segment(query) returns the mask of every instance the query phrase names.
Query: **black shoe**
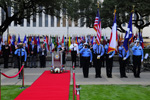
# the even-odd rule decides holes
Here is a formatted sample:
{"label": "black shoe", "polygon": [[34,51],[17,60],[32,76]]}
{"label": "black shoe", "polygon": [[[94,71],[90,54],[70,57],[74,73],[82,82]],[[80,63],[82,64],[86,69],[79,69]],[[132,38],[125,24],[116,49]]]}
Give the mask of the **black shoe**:
{"label": "black shoe", "polygon": [[124,76],[124,78],[129,78],[126,76]]}
{"label": "black shoe", "polygon": [[34,66],[34,68],[37,68],[37,66]]}
{"label": "black shoe", "polygon": [[85,77],[83,78],[87,78],[89,77]]}
{"label": "black shoe", "polygon": [[112,78],[112,76],[108,76],[108,78]]}
{"label": "black shoe", "polygon": [[120,78],[123,78],[123,76],[120,76]]}

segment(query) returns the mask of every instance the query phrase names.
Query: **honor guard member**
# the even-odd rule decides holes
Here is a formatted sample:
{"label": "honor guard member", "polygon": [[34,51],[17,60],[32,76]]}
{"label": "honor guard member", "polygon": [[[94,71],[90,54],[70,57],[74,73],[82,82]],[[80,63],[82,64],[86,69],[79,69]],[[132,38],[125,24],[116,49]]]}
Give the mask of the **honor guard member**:
{"label": "honor guard member", "polygon": [[[93,49],[93,67],[97,67],[96,66],[97,59],[96,50]],[[97,45],[95,44],[94,43],[93,48],[97,48],[95,46]]]}
{"label": "honor guard member", "polygon": [[123,47],[123,41],[121,41],[121,43],[118,49],[119,54],[119,58],[120,72],[120,78],[127,78],[126,73],[126,69],[125,71],[126,68],[127,60],[129,56],[129,51],[128,49],[127,53]]}
{"label": "honor guard member", "polygon": [[2,50],[4,61],[4,68],[8,68],[8,61],[10,53],[10,48],[7,42],[5,40],[5,45],[2,46]]}
{"label": "honor guard member", "polygon": [[[21,42],[18,46],[18,48],[15,52],[14,54],[17,55],[18,63],[18,71],[19,71],[23,63],[26,62],[27,56],[26,50],[23,48],[23,44]],[[22,79],[22,70],[20,74],[19,73],[19,78],[17,79]]]}
{"label": "honor guard member", "polygon": [[93,48],[93,49],[96,54],[96,64],[95,69],[96,73],[95,78],[101,78],[101,67],[102,61],[101,60],[101,56],[103,56],[104,52],[104,50],[103,45],[99,44],[100,45],[96,44]]}
{"label": "honor guard member", "polygon": [[74,64],[75,68],[76,66],[76,59],[77,55],[79,52],[78,45],[74,42],[76,41],[72,40],[72,43],[69,48],[71,49],[71,54],[72,62],[72,67],[74,62]]}
{"label": "honor guard member", "polygon": [[108,78],[112,78],[112,71],[113,61],[113,57],[115,53],[115,50],[113,51],[108,52],[109,42],[108,42],[106,46],[105,44],[105,48],[106,58],[106,73]]}
{"label": "honor guard member", "polygon": [[[80,54],[80,68],[82,68],[83,63],[82,54]],[[83,48],[84,42],[84,40],[82,40],[79,46],[79,51]]]}
{"label": "honor guard member", "polygon": [[137,40],[136,39],[135,44],[132,48],[133,54],[133,67],[134,77],[136,78],[140,78],[140,72],[141,66],[141,62],[143,62],[143,50],[141,46],[139,44],[139,40]]}
{"label": "honor guard member", "polygon": [[90,61],[91,63],[92,61],[92,53],[90,49],[88,48],[88,44],[86,43],[84,43],[84,47],[80,50],[80,54],[82,55],[83,59],[83,74],[84,78],[88,78],[89,68]]}

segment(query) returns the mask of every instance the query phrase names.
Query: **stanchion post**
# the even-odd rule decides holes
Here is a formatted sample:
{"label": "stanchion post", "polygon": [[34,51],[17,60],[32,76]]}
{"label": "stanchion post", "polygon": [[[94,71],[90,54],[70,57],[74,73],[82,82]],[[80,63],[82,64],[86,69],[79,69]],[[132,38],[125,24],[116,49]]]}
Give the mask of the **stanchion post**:
{"label": "stanchion post", "polygon": [[77,85],[76,86],[77,96],[77,100],[80,100],[80,91],[81,89],[79,84]]}
{"label": "stanchion post", "polygon": [[1,100],[1,68],[0,70],[0,100]]}
{"label": "stanchion post", "polygon": [[73,62],[73,78],[72,76],[73,82],[73,100],[75,100],[75,95],[74,82],[74,75],[75,71],[74,64]]}
{"label": "stanchion post", "polygon": [[22,67],[23,65],[22,74],[22,85],[21,89],[22,89],[26,88],[24,86],[24,66],[25,64],[23,62]]}

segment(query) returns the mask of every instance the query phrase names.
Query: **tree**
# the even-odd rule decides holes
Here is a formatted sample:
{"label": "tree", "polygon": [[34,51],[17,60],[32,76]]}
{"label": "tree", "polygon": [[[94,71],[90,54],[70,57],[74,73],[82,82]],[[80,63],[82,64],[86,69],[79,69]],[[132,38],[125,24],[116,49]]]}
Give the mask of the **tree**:
{"label": "tree", "polygon": [[[57,11],[60,11],[61,4],[62,0],[0,0],[0,9],[1,7],[3,12],[5,16],[5,17],[1,25],[0,26],[0,35],[1,35],[6,31],[8,27],[13,21],[17,24],[22,24],[22,20],[24,19],[28,19],[33,15],[37,13],[41,13],[42,12],[47,13],[51,15],[56,15]],[[8,10],[10,7],[14,9],[14,11],[10,14],[8,11]]]}
{"label": "tree", "polygon": [[111,28],[113,20],[113,12],[114,10],[112,9],[115,9],[115,5],[117,6],[116,11],[117,9],[117,14],[116,12],[117,18],[117,23],[118,27],[117,27],[120,32],[124,33],[126,32],[124,28],[123,30],[122,24],[128,23],[131,12],[133,10],[133,6],[135,6],[134,9],[134,13],[135,19],[134,17],[133,23],[139,30],[139,31],[144,28],[150,25],[149,17],[150,13],[150,1],[148,0],[141,0],[143,1],[139,0],[104,0],[104,3],[103,1],[101,11],[102,23],[102,27],[104,28],[109,27]]}

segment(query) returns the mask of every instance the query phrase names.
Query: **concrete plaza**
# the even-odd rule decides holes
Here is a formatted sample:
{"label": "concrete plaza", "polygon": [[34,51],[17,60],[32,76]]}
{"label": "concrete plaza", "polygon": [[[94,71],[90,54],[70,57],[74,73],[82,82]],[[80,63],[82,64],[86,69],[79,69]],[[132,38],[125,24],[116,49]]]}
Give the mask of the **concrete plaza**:
{"label": "concrete plaza", "polygon": [[[95,78],[95,68],[90,68],[89,73],[89,78],[83,78],[82,68],[77,67],[75,73],[76,71],[76,83],[79,84],[83,85],[98,84],[107,84],[105,85],[114,84],[133,84],[146,85],[150,85],[150,73],[149,71],[143,72],[141,72],[141,78],[134,78],[133,73],[131,71],[128,73],[127,74],[128,78],[120,78],[119,67],[119,65],[117,61],[114,61],[113,68],[112,78],[107,78],[106,73],[106,68],[103,67],[101,73],[102,71],[102,78]],[[46,68],[25,68],[25,85],[31,85],[44,71],[49,70],[50,70],[50,66],[51,62],[47,62],[47,64]],[[20,85],[22,84],[22,80],[17,77],[10,79],[7,78],[3,76],[1,76],[1,84],[4,85]],[[2,71],[3,72],[8,75],[11,76],[15,75],[18,71],[18,69],[17,68],[13,68],[3,69],[2,66],[3,68],[2,64],[0,67]],[[67,61],[66,68],[68,70],[72,70],[71,67],[71,61]],[[72,84],[72,73],[71,76],[71,80],[70,84]]]}

